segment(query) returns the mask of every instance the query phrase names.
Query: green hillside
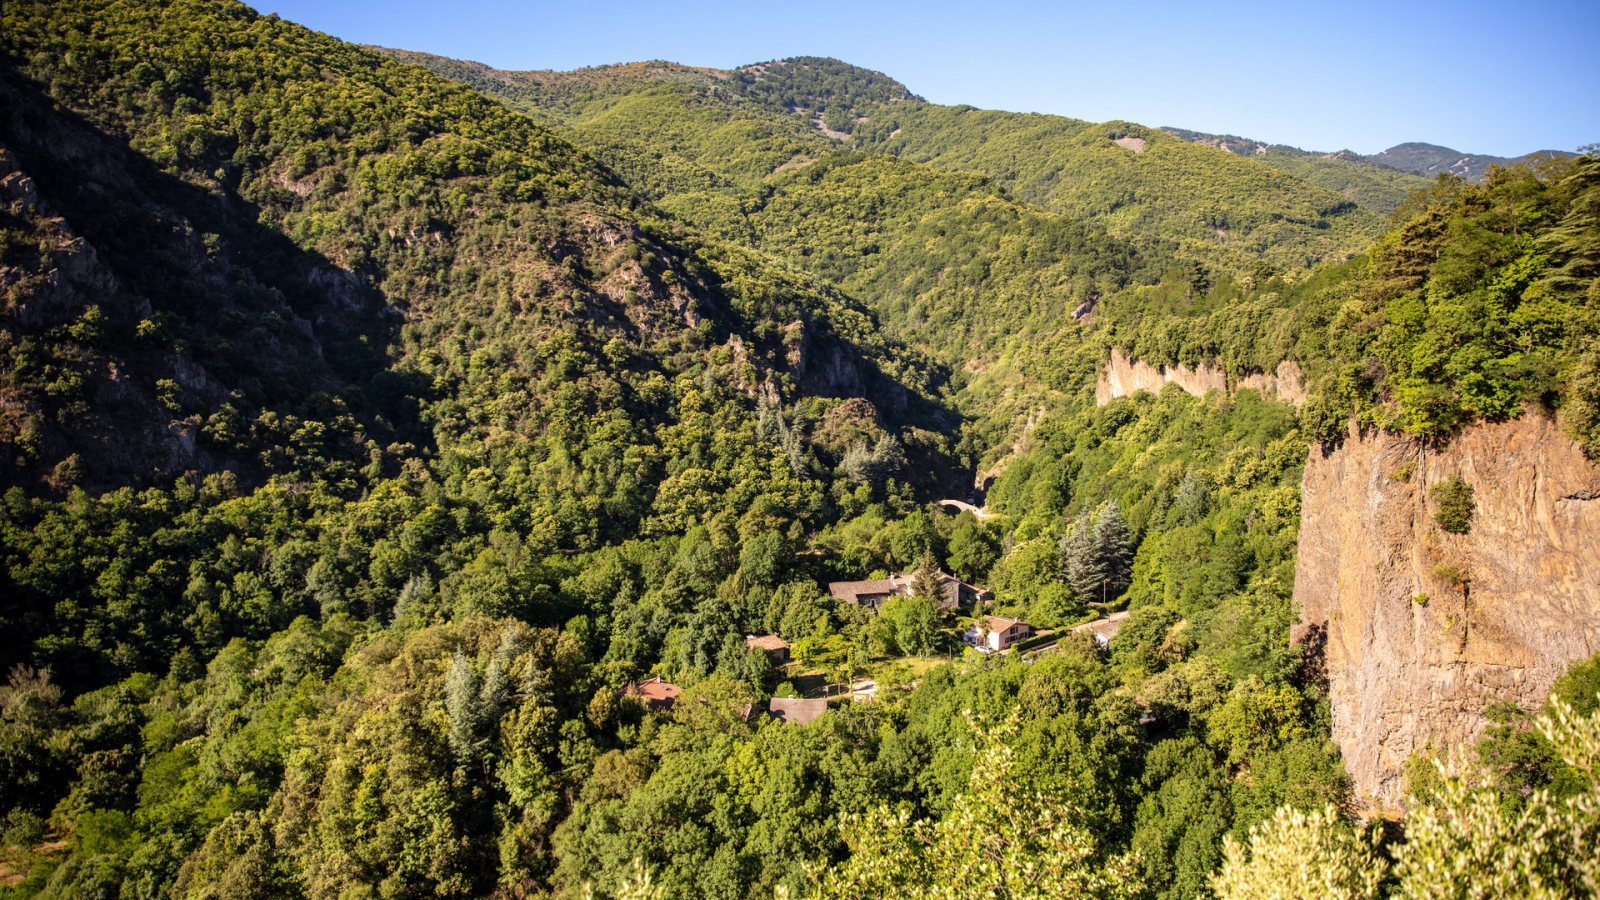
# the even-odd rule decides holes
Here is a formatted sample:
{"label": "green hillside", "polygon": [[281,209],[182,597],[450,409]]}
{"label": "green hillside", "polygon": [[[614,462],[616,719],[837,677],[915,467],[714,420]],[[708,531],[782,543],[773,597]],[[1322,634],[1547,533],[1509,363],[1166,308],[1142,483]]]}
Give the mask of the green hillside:
{"label": "green hillside", "polygon": [[939,172],[878,154],[833,154],[810,165],[769,179],[760,189],[739,195],[687,194],[663,200],[663,207],[727,240],[748,245],[836,283],[854,296],[870,298],[883,321],[900,337],[953,361],[992,358],[1016,337],[1061,328],[1078,305],[1133,282],[1153,283],[1160,278],[1164,254],[1140,251],[1097,230],[1017,202],[975,175]]}
{"label": "green hillside", "polygon": [[[647,155],[673,153],[664,169],[684,168],[680,156],[748,186],[764,164],[801,163],[833,147],[852,147],[891,154],[946,170],[980,172],[1024,202],[1087,221],[1129,241],[1170,244],[1181,257],[1224,268],[1246,270],[1258,258],[1291,270],[1356,253],[1381,231],[1381,219],[1344,196],[1287,174],[1127,123],[1093,124],[1060,117],[998,112],[927,104],[886,76],[833,61],[806,58],[752,66],[726,73],[642,64],[565,73],[488,71],[473,64],[468,81],[520,110],[557,119],[573,128],[580,144],[632,148]],[[407,57],[448,77],[462,77],[464,64],[412,53]],[[727,157],[764,150],[770,155],[730,172]],[[812,119],[828,109],[836,120],[820,124],[849,138],[828,138]],[[629,83],[640,99],[630,104],[614,98]],[[1146,143],[1135,150],[1113,143],[1130,137]],[[568,83],[562,91],[530,86]]]}
{"label": "green hillside", "polygon": [[[869,97],[851,106],[856,119],[848,129],[856,145],[949,169],[978,171],[1010,189],[1020,200],[1102,224],[1113,234],[1134,239],[1156,237],[1177,244],[1181,256],[1235,269],[1261,257],[1288,268],[1349,255],[1376,234],[1380,224],[1343,196],[1334,196],[1302,181],[1168,139],[1154,130],[1124,122],[1092,123],[1055,116],[982,111],[962,106],[949,107],[906,100],[873,103]],[[803,94],[815,79],[810,70],[795,62],[763,65],[762,84],[793,82],[789,94]]]}
{"label": "green hillside", "polygon": [[1285,171],[1307,182],[1345,195],[1363,207],[1386,216],[1398,209],[1412,192],[1428,186],[1430,176],[1392,167],[1348,151],[1333,153],[1314,153],[1283,145],[1275,145],[1231,135],[1218,135],[1167,127],[1162,131],[1187,141],[1227,151]]}
{"label": "green hillside", "polygon": [[733,189],[752,186],[785,165],[793,166],[837,149],[835,144],[804,118],[773,109],[773,101],[748,96],[732,73],[655,62],[596,67],[569,72],[510,72],[421,53],[374,48],[476,88],[516,110],[566,129],[573,139],[594,151],[650,198],[705,189]]}
{"label": "green hillside", "polygon": [[[144,667],[184,646],[220,646],[232,633],[269,633],[306,609],[301,579],[356,593],[368,614],[392,607],[404,585],[484,552],[495,529],[510,529],[519,555],[590,549],[642,534],[678,534],[722,503],[798,519],[831,516],[831,472],[852,440],[892,437],[901,426],[947,427],[937,367],[884,339],[869,317],[838,293],[775,268],[746,252],[685,237],[640,219],[626,188],[579,150],[464,88],[238,7],[177,6],[168,15],[87,5],[8,7],[7,34],[31,61],[7,81],[6,149],[35,195],[6,214],[11,306],[6,319],[7,483],[14,486],[9,552],[22,554],[58,526],[86,529],[61,561],[17,578],[7,624],[26,638],[8,652],[79,675]],[[408,514],[340,552],[347,502],[388,495],[396,512],[425,499],[447,518],[433,538],[395,543]],[[238,542],[294,545],[272,584],[260,568],[243,595],[190,569]],[[226,56],[173,39],[171,56],[128,61],[126,45],[193,26],[234,48]],[[186,543],[221,526],[220,510],[239,503],[277,511],[238,523],[234,539]],[[48,52],[37,36],[102,14],[103,28]],[[945,450],[938,440],[909,441],[921,477],[937,479]],[[191,548],[147,573],[153,532]],[[863,498],[894,496],[902,473],[888,466]],[[110,574],[77,553],[96,540],[103,546]],[[75,251],[67,283],[42,272]],[[26,500],[24,494],[78,498],[70,507]],[[58,608],[52,598],[81,592],[81,604]],[[530,583],[495,603],[524,603]],[[50,99],[29,75],[48,75]],[[134,533],[111,528],[129,515]]]}
{"label": "green hillside", "polygon": [[1276,145],[1260,156],[1258,160],[1318,186],[1343,194],[1367,209],[1386,215],[1391,214],[1402,205],[1409,195],[1428,186],[1426,178],[1355,159],[1344,153],[1322,155]]}
{"label": "green hillside", "polygon": [[[721,240],[756,249],[797,269],[822,277],[872,306],[889,331],[955,366],[972,359],[992,360],[1016,339],[1056,332],[1083,303],[1131,283],[1155,284],[1178,261],[1171,247],[1160,241],[1120,241],[1095,224],[1085,224],[1020,202],[993,179],[900,161],[887,154],[846,152],[799,116],[784,112],[791,103],[814,102],[810,95],[732,96],[710,70],[701,70],[702,80],[664,75],[653,64],[564,73],[502,73],[517,85],[537,83],[566,99],[536,105],[507,101],[512,106],[559,118],[569,135],[628,177],[676,218]],[[455,63],[427,62],[448,75]],[[831,96],[846,96],[847,83]]]}
{"label": "green hillside", "polygon": [[1238,270],[1261,258],[1284,268],[1300,268],[1355,253],[1377,233],[1379,220],[1346,197],[1232,155],[1192,145],[1143,126],[1114,122],[1091,125],[1052,117],[991,114],[989,121],[965,122],[967,112],[958,107],[895,110],[894,123],[900,133],[869,146],[942,167],[975,170],[990,175],[1027,202],[1104,225],[1112,234],[1128,238],[1156,237],[1175,244],[1181,257]]}
{"label": "green hillside", "polygon": [[[1244,900],[1299,876],[1306,896],[1433,896],[1423,875],[1483,851],[1512,896],[1577,880],[1596,821],[1582,736],[1600,717],[1536,732],[1514,714],[1477,747],[1488,783],[1417,782],[1412,815],[1487,822],[1483,832],[1359,830],[1318,655],[1289,643],[1301,470],[1311,446],[1355,422],[1440,440],[1467,421],[1549,409],[1600,457],[1600,159],[1507,170],[1475,186],[1444,179],[1406,202],[1388,233],[1343,199],[1254,162],[1139,128],[930,106],[890,79],[826,59],[801,59],[725,73],[658,63],[529,74],[354,46],[225,0],[23,0],[0,10],[0,630],[0,900],[468,898],[1144,898]],[[1295,358],[1310,374],[1312,398],[1301,410],[1248,391],[1194,398],[1174,388],[1095,405],[1094,382],[1112,346],[1154,363],[1218,360],[1232,377]],[[1004,656],[963,646],[981,612],[1048,629]],[[869,610],[827,586],[909,572],[913,591]],[[982,608],[941,611],[940,569],[995,592]],[[993,476],[987,519],[943,509],[982,473]],[[1115,608],[1130,614],[1106,645],[1072,629]],[[765,715],[773,699],[803,696],[805,725]],[[1600,680],[1591,662],[1557,685],[1573,697]],[[764,634],[786,642],[789,663],[747,640]]]}
{"label": "green hillside", "polygon": [[1158,365],[1218,360],[1234,376],[1271,369],[1279,360],[1295,359],[1313,373],[1314,394],[1302,413],[1302,425],[1321,440],[1339,440],[1352,416],[1362,424],[1441,440],[1471,420],[1512,418],[1527,410],[1560,411],[1570,430],[1597,458],[1595,372],[1600,364],[1600,300],[1593,279],[1600,271],[1595,205],[1600,199],[1600,167],[1594,157],[1551,161],[1539,169],[1501,168],[1476,186],[1446,179],[1408,203],[1400,224],[1354,261],[1321,269],[1303,283],[1289,286],[1278,279],[1219,282],[1202,301],[1172,286],[1133,289],[1108,300],[1099,323],[1108,338],[1135,357]]}

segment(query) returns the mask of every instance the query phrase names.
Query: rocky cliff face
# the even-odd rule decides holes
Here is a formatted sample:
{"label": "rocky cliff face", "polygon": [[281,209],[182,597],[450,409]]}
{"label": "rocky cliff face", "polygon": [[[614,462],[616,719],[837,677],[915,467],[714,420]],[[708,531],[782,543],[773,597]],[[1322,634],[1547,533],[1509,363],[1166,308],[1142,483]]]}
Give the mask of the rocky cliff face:
{"label": "rocky cliff face", "polygon": [[[1551,683],[1570,662],[1600,653],[1600,471],[1553,422],[1532,414],[1517,421],[1473,426],[1441,451],[1392,434],[1352,435],[1342,447],[1326,454],[1314,447],[1304,475],[1295,598],[1302,619],[1295,638],[1325,643],[1334,733],[1361,798],[1394,809],[1403,795],[1403,768],[1412,753],[1431,744],[1439,750],[1476,739],[1485,726],[1484,706],[1499,698],[1531,709],[1543,702]],[[1468,534],[1449,534],[1436,525],[1432,485],[1455,475],[1474,487],[1476,508]]]}
{"label": "rocky cliff face", "polygon": [[[1224,370],[1218,366],[1202,364],[1194,368],[1182,365],[1158,368],[1145,362],[1130,359],[1114,348],[1097,384],[1097,404],[1104,405],[1114,398],[1130,395],[1139,391],[1158,393],[1166,383],[1176,383],[1185,391],[1196,396],[1203,396],[1211,390],[1229,390],[1229,384]],[[1252,373],[1240,379],[1233,387],[1255,389],[1268,397],[1299,405],[1306,399],[1302,372],[1294,361],[1283,361],[1273,373]]]}

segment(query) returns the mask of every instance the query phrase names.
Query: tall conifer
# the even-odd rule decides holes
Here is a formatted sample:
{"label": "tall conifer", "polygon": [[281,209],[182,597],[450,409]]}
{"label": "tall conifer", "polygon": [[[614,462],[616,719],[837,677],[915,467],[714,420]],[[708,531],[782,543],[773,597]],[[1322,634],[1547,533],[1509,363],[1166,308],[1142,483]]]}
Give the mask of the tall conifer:
{"label": "tall conifer", "polygon": [[1121,514],[1117,502],[1113,500],[1103,506],[1095,522],[1093,539],[1103,580],[1101,599],[1109,600],[1119,596],[1131,583],[1134,548],[1130,530]]}
{"label": "tall conifer", "polygon": [[931,600],[936,606],[945,599],[944,580],[936,559],[930,549],[925,549],[912,579],[911,588],[911,595]]}

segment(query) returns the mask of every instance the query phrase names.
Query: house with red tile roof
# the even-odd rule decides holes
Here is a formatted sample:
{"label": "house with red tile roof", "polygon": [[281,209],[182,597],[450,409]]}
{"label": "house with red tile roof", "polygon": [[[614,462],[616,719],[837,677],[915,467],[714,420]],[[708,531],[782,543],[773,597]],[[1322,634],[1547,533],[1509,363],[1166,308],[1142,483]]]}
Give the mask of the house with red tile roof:
{"label": "house with red tile roof", "polygon": [[1032,626],[1019,620],[987,615],[979,619],[964,636],[964,639],[982,652],[1001,652],[1032,635]]}
{"label": "house with red tile roof", "polygon": [[635,696],[645,701],[653,708],[667,710],[672,708],[681,692],[680,687],[658,676],[647,680],[631,682],[618,692],[618,697]]}

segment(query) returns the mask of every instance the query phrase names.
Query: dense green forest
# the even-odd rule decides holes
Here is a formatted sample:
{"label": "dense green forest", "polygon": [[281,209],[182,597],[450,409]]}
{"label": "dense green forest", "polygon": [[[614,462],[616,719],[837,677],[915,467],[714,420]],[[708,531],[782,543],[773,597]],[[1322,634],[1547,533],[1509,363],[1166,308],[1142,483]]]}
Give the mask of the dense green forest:
{"label": "dense green forest", "polygon": [[[567,73],[502,71],[421,54],[388,51],[479,88],[514,108],[566,127],[620,171],[657,168],[640,180],[667,194],[695,187],[693,171],[707,169],[697,189],[750,187],[832,151],[855,149],[886,153],[946,171],[977,172],[1022,201],[1081,220],[1131,242],[1161,245],[1181,258],[1213,266],[1244,267],[1262,257],[1288,270],[1357,253],[1382,230],[1382,218],[1400,198],[1379,190],[1372,208],[1317,181],[1172,137],[1161,131],[1123,122],[1091,123],[1059,117],[928,104],[886,76],[831,60],[804,58],[749,66],[729,72],[656,64],[599,67]],[[659,167],[635,165],[638,156],[667,163]]]}
{"label": "dense green forest", "polygon": [[1275,145],[1231,135],[1217,135],[1164,126],[1163,132],[1190,142],[1220,149],[1278,168],[1312,184],[1344,194],[1364,208],[1388,215],[1400,207],[1412,192],[1427,187],[1430,176],[1379,163],[1348,150],[1331,153],[1310,152],[1285,145]]}
{"label": "dense green forest", "polygon": [[[952,366],[957,404],[970,415],[978,444],[1003,454],[1029,411],[1080,392],[1094,364],[1080,366],[1082,337],[1112,343],[1155,365],[1216,360],[1237,377],[1293,358],[1314,375],[1317,438],[1337,437],[1348,414],[1399,399],[1399,417],[1419,434],[1442,435],[1465,416],[1513,414],[1526,399],[1554,409],[1554,384],[1588,385],[1581,291],[1534,289],[1534,303],[1486,310],[1465,288],[1521,257],[1508,292],[1534,285],[1551,257],[1587,252],[1581,223],[1559,251],[1527,238],[1585,210],[1585,169],[1560,158],[1497,173],[1477,185],[1382,180],[1401,173],[1347,160],[1329,160],[1318,171],[1353,170],[1398,225],[1427,210],[1434,230],[1454,203],[1465,222],[1435,236],[1454,248],[1449,300],[1430,291],[1431,316],[1375,334],[1396,310],[1374,310],[1431,281],[1416,263],[1383,258],[1397,231],[1346,265],[1337,264],[1378,232],[1349,232],[1325,222],[1300,239],[1274,230],[1318,215],[1300,204],[1321,189],[1264,172],[1269,167],[1153,130],[924,104],[902,86],[830,61],[794,60],[723,73],[654,63],[562,73],[510,73],[476,68],[485,90],[558,125],[621,171],[638,171],[661,207],[698,228],[828,279],[871,304],[891,333]],[[838,97],[859,112],[877,102],[894,127],[875,131],[857,121],[853,145],[880,152],[843,151],[788,110],[805,97]],[[1172,197],[1195,205],[1201,217],[1250,217],[1258,245],[1205,252],[1155,219],[1173,210]],[[1116,161],[1115,173],[1029,185],[1044,158],[1057,158],[1069,173]],[[1160,202],[1086,194],[1127,178]],[[457,77],[467,64],[409,54],[432,69]],[[1097,302],[1095,328],[1080,333],[1075,320]],[[1106,136],[1138,137],[1148,145],[1134,154]],[[1401,377],[1419,364],[1428,369],[1401,394]],[[1049,193],[1071,189],[1089,205],[1075,205]],[[1580,390],[1577,421],[1590,418],[1587,394]],[[1404,206],[1396,193],[1426,183]],[[1132,215],[1145,224],[1123,227],[1116,217]],[[1367,273],[1373,263],[1409,271]],[[1382,368],[1358,376],[1370,357]],[[1035,203],[1071,214],[1049,217]],[[939,169],[981,170],[986,178]],[[1331,239],[1343,250],[1315,249]]]}
{"label": "dense green forest", "polygon": [[1596,436],[1597,380],[1600,369],[1600,218],[1600,162],[1590,156],[1495,171],[1479,185],[1467,185],[1447,177],[1409,200],[1393,230],[1349,263],[1322,268],[1297,285],[1278,278],[1245,275],[1219,281],[1203,299],[1181,285],[1131,289],[1105,304],[1100,323],[1108,340],[1153,365],[1217,360],[1233,376],[1270,369],[1279,359],[1294,359],[1312,373],[1313,396],[1301,414],[1307,433],[1321,440],[1337,440],[1350,420],[1432,438],[1445,438],[1468,421],[1514,417],[1525,410],[1557,411],[1592,458],[1600,458]]}
{"label": "dense green forest", "polygon": [[[659,63],[533,74],[352,46],[228,1],[6,3],[0,73],[0,343],[0,629],[0,895],[20,898],[1008,896],[1255,897],[1307,853],[1326,864],[1330,896],[1430,896],[1474,834],[1448,825],[1462,810],[1539,824],[1504,889],[1597,877],[1558,842],[1594,836],[1600,662],[1575,667],[1539,720],[1507,709],[1464,769],[1416,769],[1414,830],[1358,835],[1317,658],[1289,642],[1301,472],[1309,447],[1357,422],[1440,439],[1468,421],[1550,409],[1600,457],[1600,158],[1499,171],[1477,186],[1444,179],[1400,205],[1386,233],[1376,213],[1274,169],[1140,128],[931,106],[888,77],[818,58],[720,72]],[[830,596],[826,582],[939,568],[995,591],[983,611],[1056,630],[1053,653],[964,653],[965,615],[941,614],[925,586],[874,613]],[[1175,388],[1094,405],[1094,380],[1112,346],[1154,363],[1219,361],[1233,379],[1293,358],[1307,370],[1312,396],[1302,410],[1244,390],[1193,397]],[[797,727],[754,714],[773,696],[819,695],[862,676],[878,693]],[[1131,611],[1107,645],[1067,631],[1109,607]],[[990,519],[943,510],[988,470]],[[683,689],[671,710],[622,689],[654,675]],[[781,670],[745,637],[778,634],[797,660]]]}

